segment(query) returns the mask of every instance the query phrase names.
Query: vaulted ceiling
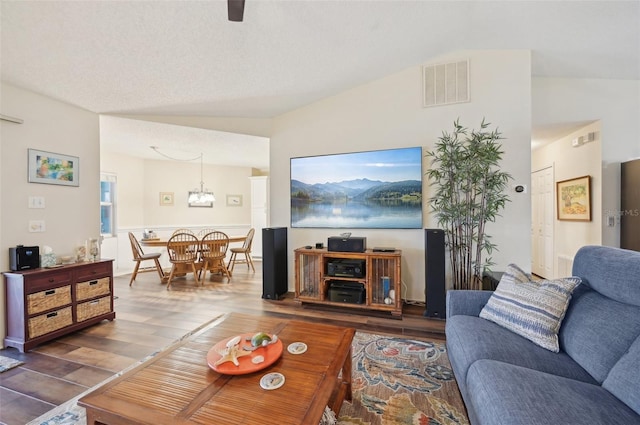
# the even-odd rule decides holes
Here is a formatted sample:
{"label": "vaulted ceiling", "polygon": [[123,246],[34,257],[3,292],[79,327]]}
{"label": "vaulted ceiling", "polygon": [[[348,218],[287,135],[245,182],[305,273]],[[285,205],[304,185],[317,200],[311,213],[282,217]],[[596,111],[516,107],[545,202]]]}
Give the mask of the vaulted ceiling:
{"label": "vaulted ceiling", "polygon": [[640,1],[535,1],[271,0],[246,0],[244,23],[228,22],[225,0],[193,1],[1,1],[1,80],[103,114],[139,114],[256,117],[272,117],[447,53],[462,49],[531,49],[533,77],[640,79]]}

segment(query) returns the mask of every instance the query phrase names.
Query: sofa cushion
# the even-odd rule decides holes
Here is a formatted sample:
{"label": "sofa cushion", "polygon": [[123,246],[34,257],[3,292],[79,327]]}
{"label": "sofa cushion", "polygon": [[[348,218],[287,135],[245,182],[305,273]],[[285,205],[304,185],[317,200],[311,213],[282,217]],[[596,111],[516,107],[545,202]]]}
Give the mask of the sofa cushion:
{"label": "sofa cushion", "polygon": [[[561,328],[559,336],[561,348],[588,372],[600,383],[604,381],[614,365],[627,351],[640,334],[640,307],[615,301],[606,297],[584,285],[580,285],[574,292],[571,302]],[[640,286],[640,280],[636,280],[636,286]]]}
{"label": "sofa cushion", "polygon": [[640,273],[640,252],[603,246],[586,246],[579,249],[574,259],[572,275],[581,277],[593,289],[607,297],[622,303],[640,306],[640,284],[638,280]]}
{"label": "sofa cushion", "polygon": [[490,360],[480,360],[472,365],[467,376],[468,390],[478,423],[484,425],[559,425],[606,425],[615,424],[636,425],[640,424],[640,416],[602,387],[521,367]]}
{"label": "sofa cushion", "polygon": [[640,337],[638,337],[627,353],[616,363],[603,383],[603,387],[624,402],[636,412],[640,415]]}
{"label": "sofa cushion", "polygon": [[446,321],[446,330],[448,353],[450,360],[458,381],[464,383],[468,369],[476,360],[487,359],[496,360],[574,379],[590,383],[597,383],[594,379],[565,353],[554,353],[538,346],[526,339],[496,324],[481,318],[472,316],[453,316]]}
{"label": "sofa cushion", "polygon": [[535,281],[526,273],[514,264],[509,264],[494,293],[480,313],[480,317],[496,323],[530,340],[540,346],[554,352],[559,352],[558,333],[573,291],[580,283],[580,278],[571,277],[554,280],[543,280]]}

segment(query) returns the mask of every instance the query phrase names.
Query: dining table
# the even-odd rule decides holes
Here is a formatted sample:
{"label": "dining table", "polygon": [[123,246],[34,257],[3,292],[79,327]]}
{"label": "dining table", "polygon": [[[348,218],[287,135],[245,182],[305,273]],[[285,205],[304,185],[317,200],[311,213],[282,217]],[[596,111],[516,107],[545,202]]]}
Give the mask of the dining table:
{"label": "dining table", "polygon": [[[140,239],[140,243],[145,246],[152,247],[162,247],[166,248],[168,243],[169,239],[157,238],[144,238]],[[229,236],[229,243],[242,243],[246,240],[247,236],[245,234],[240,236]],[[178,269],[180,270],[175,276],[184,276],[185,274],[184,265],[179,265]],[[161,279],[162,283],[168,283],[169,274],[165,272],[165,276]],[[196,261],[196,267],[198,270],[202,267],[203,263],[202,261]],[[183,242],[189,245],[193,244],[193,242]]]}
{"label": "dining table", "polygon": [[[154,247],[166,247],[169,239],[159,238],[150,238],[146,239],[140,239],[140,243],[145,246]],[[244,242],[247,236],[245,235],[241,235],[239,236],[229,236],[229,243],[233,243]]]}

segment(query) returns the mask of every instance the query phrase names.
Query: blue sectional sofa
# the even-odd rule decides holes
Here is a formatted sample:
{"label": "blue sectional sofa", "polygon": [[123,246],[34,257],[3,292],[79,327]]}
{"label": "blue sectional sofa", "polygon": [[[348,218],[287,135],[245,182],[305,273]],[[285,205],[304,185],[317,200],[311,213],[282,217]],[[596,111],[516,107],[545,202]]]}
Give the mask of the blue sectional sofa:
{"label": "blue sectional sofa", "polygon": [[472,425],[553,425],[640,424],[640,253],[611,247],[585,246],[575,256],[572,275],[582,277],[582,282],[574,291],[558,334],[560,351],[555,354],[496,324],[478,316],[493,292],[448,290],[446,332],[448,354]]}

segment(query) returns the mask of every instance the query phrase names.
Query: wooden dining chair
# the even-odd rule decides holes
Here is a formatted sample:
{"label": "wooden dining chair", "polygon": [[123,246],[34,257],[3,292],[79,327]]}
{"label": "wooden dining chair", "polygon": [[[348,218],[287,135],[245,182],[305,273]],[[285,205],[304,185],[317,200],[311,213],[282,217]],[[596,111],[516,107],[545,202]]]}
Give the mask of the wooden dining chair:
{"label": "wooden dining chair", "polygon": [[204,236],[212,232],[216,231],[216,229],[212,228],[204,228],[199,231],[198,230],[197,237],[201,240],[202,240]]}
{"label": "wooden dining chair", "polygon": [[201,270],[205,273],[202,277],[203,283],[208,270],[212,274],[215,272],[219,272],[226,276],[229,282],[231,279],[231,273],[226,265],[226,255],[229,244],[229,238],[224,232],[214,231],[209,233],[202,238],[200,255],[203,265]]}
{"label": "wooden dining chair", "polygon": [[[165,275],[159,260],[161,253],[157,252],[145,254],[139,242],[133,233],[129,232],[128,234],[133,255],[133,259],[136,263],[134,270],[133,270],[129,285],[130,287],[135,279],[136,279],[138,272],[144,272],[156,270],[160,277],[161,281],[164,279]],[[141,263],[145,261],[154,261],[154,266],[143,266],[141,269]]]}
{"label": "wooden dining chair", "polygon": [[174,233],[167,242],[167,248],[169,260],[172,264],[172,268],[169,275],[167,283],[167,289],[170,289],[171,282],[176,273],[193,273],[194,278],[199,284],[199,275],[196,263],[198,262],[200,242],[195,235],[187,233]]}
{"label": "wooden dining chair", "polygon": [[183,233],[192,234],[190,235],[195,235],[195,234],[191,229],[185,228],[181,228],[177,229],[172,232],[172,236],[176,234]]}
{"label": "wooden dining chair", "polygon": [[[236,263],[247,263],[247,268],[251,267],[255,273],[255,269],[251,254],[253,237],[255,233],[255,229],[251,228],[248,233],[242,247],[235,247],[230,249],[231,255],[228,267],[232,273]],[[239,259],[236,257],[241,254],[245,257]]]}

